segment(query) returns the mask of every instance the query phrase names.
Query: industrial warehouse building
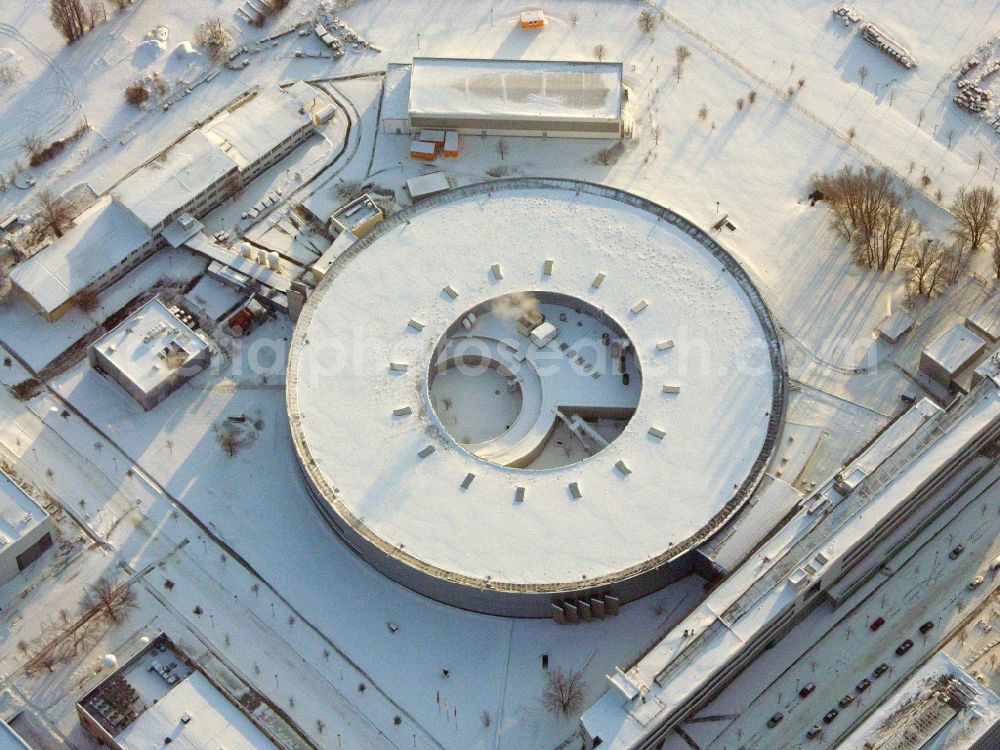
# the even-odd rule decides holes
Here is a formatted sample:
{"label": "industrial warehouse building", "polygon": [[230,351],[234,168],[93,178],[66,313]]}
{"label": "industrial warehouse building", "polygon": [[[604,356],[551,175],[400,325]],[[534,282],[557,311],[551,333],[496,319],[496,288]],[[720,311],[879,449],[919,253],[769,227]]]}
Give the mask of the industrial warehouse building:
{"label": "industrial warehouse building", "polygon": [[623,85],[622,62],[576,62],[415,57],[411,65],[392,64],[388,67],[382,105],[383,128],[386,133],[416,133],[423,129],[453,130],[468,135],[563,137],[618,139],[627,136],[632,131],[624,109],[627,93]]}
{"label": "industrial warehouse building", "polygon": [[111,192],[78,217],[65,235],[11,270],[12,285],[51,323],[72,308],[81,293],[96,291],[117,280],[167,243],[165,235],[183,215],[202,218],[249,182],[287,156],[313,133],[315,127],[333,116],[334,105],[330,97],[306,83],[300,82],[286,88],[271,86],[246,94],[123,180]]}
{"label": "industrial warehouse building", "polygon": [[51,518],[5,474],[0,473],[0,585],[8,582],[29,566],[53,545],[54,528]]}

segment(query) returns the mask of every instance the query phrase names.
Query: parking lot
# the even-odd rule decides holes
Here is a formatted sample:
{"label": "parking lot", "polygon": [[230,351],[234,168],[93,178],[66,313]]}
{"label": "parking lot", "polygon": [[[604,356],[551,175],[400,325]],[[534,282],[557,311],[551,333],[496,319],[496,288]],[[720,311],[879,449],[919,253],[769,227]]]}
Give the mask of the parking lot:
{"label": "parking lot", "polygon": [[[718,750],[832,747],[913,670],[936,651],[954,629],[977,614],[1000,580],[1000,573],[989,570],[991,561],[1000,554],[1000,468],[994,468],[939,520],[898,555],[893,562],[896,572],[887,578],[879,577],[836,610],[824,603],[779,642],[777,649],[766,651],[719,696],[699,713],[699,718],[682,726],[682,731],[701,748]],[[672,750],[690,746],[679,737],[673,737],[667,746]],[[981,575],[984,581],[973,589],[968,584]],[[951,551],[962,545],[952,560]]]}

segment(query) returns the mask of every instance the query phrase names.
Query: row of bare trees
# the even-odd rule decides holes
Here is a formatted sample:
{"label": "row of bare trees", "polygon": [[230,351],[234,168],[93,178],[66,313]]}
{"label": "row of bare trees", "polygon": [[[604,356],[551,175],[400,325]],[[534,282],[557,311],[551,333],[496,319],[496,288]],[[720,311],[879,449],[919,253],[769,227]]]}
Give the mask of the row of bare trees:
{"label": "row of bare trees", "polygon": [[17,647],[26,658],[25,670],[30,674],[44,669],[51,673],[56,665],[68,662],[94,644],[109,625],[123,623],[137,603],[135,592],[127,581],[119,583],[112,576],[103,576],[88,587],[80,604],[81,616],[73,621],[68,610],[60,610],[58,620],[51,620],[43,626],[41,636],[37,645],[33,646],[25,641],[18,642]]}
{"label": "row of bare trees", "polygon": [[958,280],[976,254],[985,247],[992,246],[993,271],[1000,277],[1000,199],[992,187],[961,188],[950,208],[955,221],[945,242],[926,235],[924,228],[916,213],[907,205],[912,191],[897,192],[895,179],[885,170],[867,166],[860,169],[846,166],[834,174],[814,176],[811,188],[822,193],[830,208],[830,226],[849,246],[856,264],[881,271],[903,270],[911,296],[935,297]]}
{"label": "row of bare trees", "polygon": [[882,271],[889,269],[895,270],[911,247],[912,242],[923,230],[915,213],[906,207],[903,197],[895,191],[893,178],[885,169],[877,170],[869,165],[857,171],[852,166],[846,166],[832,175],[819,175],[813,178],[812,187],[822,193],[831,210],[831,228],[850,245],[855,260],[858,264]]}

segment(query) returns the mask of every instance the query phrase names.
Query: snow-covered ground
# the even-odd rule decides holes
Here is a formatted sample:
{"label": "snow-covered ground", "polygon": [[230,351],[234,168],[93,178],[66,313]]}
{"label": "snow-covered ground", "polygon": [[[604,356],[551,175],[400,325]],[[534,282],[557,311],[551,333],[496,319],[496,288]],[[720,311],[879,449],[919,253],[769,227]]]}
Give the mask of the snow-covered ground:
{"label": "snow-covered ground", "polygon": [[[181,92],[213,69],[205,58],[172,55],[205,17],[218,15],[241,44],[310,15],[316,3],[298,0],[265,30],[250,29],[236,14],[241,0],[141,0],[69,48],[50,26],[45,2],[0,2],[0,48],[19,58],[21,77],[0,98],[0,171],[12,168],[24,136],[63,137],[85,118],[92,129],[49,164],[34,170],[35,189],[0,192],[0,216],[25,207],[43,186],[61,192],[82,181],[103,192],[210,113],[254,84],[371,74],[327,84],[349,110],[352,125],[343,154],[314,183],[303,183],[334,156],[330,141],[317,139],[249,187],[244,197],[209,216],[210,231],[233,228],[244,210],[274,187],[332,210],[345,186],[370,182],[393,191],[404,205],[403,181],[428,168],[407,158],[408,138],[376,131],[381,77],[386,65],[420,55],[591,60],[595,45],[606,46],[605,60],[623,60],[637,135],[605,166],[596,157],[602,142],[512,139],[502,160],[493,138],[466,138],[462,158],[438,164],[457,186],[501,175],[561,176],[611,184],[669,206],[705,227],[727,213],[738,229],[718,237],[753,277],[783,331],[793,386],[786,418],[824,432],[816,450],[803,464],[807,482],[822,479],[899,410],[899,393],[922,391],[912,377],[921,345],[969,312],[990,291],[985,255],[946,298],[916,310],[917,328],[893,351],[876,342],[871,331],[890,309],[903,304],[902,275],[859,270],[826,226],[826,209],[805,202],[809,175],[849,164],[884,164],[914,188],[913,206],[931,231],[942,237],[951,220],[944,208],[962,185],[993,184],[998,163],[997,137],[987,123],[955,108],[952,82],[960,62],[994,32],[1000,10],[987,0],[856,2],[857,11],[903,41],[920,63],[907,73],[832,17],[829,2],[747,2],[671,0],[653,34],[643,35],[635,22],[644,5],[626,0],[550,0],[543,5],[551,22],[542,32],[517,29],[516,14],[530,6],[507,0],[362,0],[340,14],[383,51],[349,52],[342,61],[294,56],[324,50],[318,39],[292,34],[247,57],[247,68],[223,71],[170,106],[135,110],[122,99],[125,86],[155,70]],[[388,581],[355,557],[327,527],[303,489],[285,425],[284,361],[292,327],[284,317],[261,328],[149,414],[78,359],[59,369],[49,383],[70,410],[48,393],[24,404],[0,392],[0,445],[27,475],[110,547],[78,542],[61,569],[48,552],[44,580],[21,579],[0,589],[0,601],[15,601],[26,580],[35,585],[18,605],[0,611],[0,684],[13,698],[35,702],[75,747],[88,746],[75,724],[70,674],[25,679],[16,642],[30,641],[56,600],[74,607],[83,584],[122,563],[145,573],[139,611],[69,672],[90,671],[101,650],[125,648],[139,632],[158,627],[189,632],[193,653],[216,653],[284,710],[319,747],[553,748],[575,733],[575,718],[555,719],[541,707],[544,653],[551,668],[584,669],[587,704],[604,690],[604,675],[632,661],[698,601],[703,583],[691,577],[623,609],[620,617],[564,629],[547,622],[488,618],[433,603]],[[0,342],[11,354],[0,381],[9,386],[46,366],[116,310],[163,279],[181,285],[204,272],[205,262],[180,251],[164,251],[102,294],[100,310],[47,324],[19,298],[0,302]],[[254,442],[232,458],[222,453],[214,431],[227,417],[246,413],[263,424]],[[752,713],[765,718],[794,691],[783,682]],[[846,669],[829,688],[830,704],[857,681]],[[141,42],[159,24],[170,30],[163,52]],[[776,731],[805,730],[807,712],[795,712]],[[205,284],[198,289],[225,311],[229,294]],[[673,69],[678,44],[692,50],[679,78]],[[67,517],[60,522],[71,540],[82,534]]]}

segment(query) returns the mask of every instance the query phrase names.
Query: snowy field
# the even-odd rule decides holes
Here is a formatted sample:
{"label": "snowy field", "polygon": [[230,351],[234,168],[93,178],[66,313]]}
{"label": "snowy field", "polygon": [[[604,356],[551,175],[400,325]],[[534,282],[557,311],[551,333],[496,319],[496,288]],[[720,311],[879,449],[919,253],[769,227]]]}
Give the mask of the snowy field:
{"label": "snowy field", "polygon": [[[825,478],[901,409],[899,394],[925,395],[913,376],[922,345],[971,311],[992,289],[985,253],[945,297],[912,310],[919,324],[895,349],[876,342],[872,330],[890,310],[906,305],[902,275],[859,269],[827,226],[826,209],[808,203],[809,176],[848,165],[883,164],[913,189],[912,204],[929,230],[942,238],[952,222],[946,209],[960,187],[994,183],[1000,156],[992,127],[952,104],[953,80],[963,59],[1000,29],[1000,8],[986,0],[856,2],[859,13],[900,38],[920,62],[907,72],[830,15],[831,2],[670,1],[654,33],[641,34],[636,22],[643,4],[629,0],[546,0],[549,24],[541,33],[516,28],[523,2],[468,0],[361,0],[339,14],[382,51],[349,52],[341,61],[295,55],[325,50],[318,38],[289,35],[197,86],[214,67],[204,56],[173,54],[207,16],[219,16],[240,45],[312,16],[316,2],[297,0],[263,30],[249,28],[237,13],[242,0],[140,0],[68,48],[52,28],[43,1],[0,0],[0,61],[17,58],[20,74],[0,96],[0,172],[13,168],[25,134],[48,139],[67,135],[85,119],[90,129],[55,160],[33,171],[35,187],[0,191],[0,215],[26,211],[42,187],[59,193],[84,182],[103,192],[222,105],[254,85],[321,77],[342,104],[351,128],[311,140],[205,221],[212,231],[236,229],[242,212],[274,188],[332,211],[346,186],[373,183],[407,204],[403,182],[428,167],[407,157],[409,138],[377,132],[381,77],[388,62],[408,62],[413,55],[593,60],[595,45],[605,46],[605,60],[623,61],[636,135],[604,165],[597,157],[606,142],[511,138],[502,160],[492,138],[466,137],[462,157],[439,164],[456,187],[504,175],[569,177],[613,185],[668,206],[706,228],[726,213],[738,228],[715,236],[746,267],[783,332],[792,386],[786,420],[823,434],[796,476],[805,486]],[[40,569],[0,589],[0,715],[8,719],[26,705],[41,715],[42,730],[76,748],[93,746],[78,727],[72,703],[103,652],[126,653],[139,636],[163,627],[193,653],[215,659],[266,696],[315,747],[543,750],[572,746],[577,717],[555,718],[541,707],[544,654],[550,669],[583,670],[585,707],[606,689],[604,675],[630,663],[699,602],[704,582],[692,576],[623,609],[620,617],[561,629],[549,621],[493,619],[447,607],[397,586],[360,561],[328,528],[302,486],[285,419],[284,372],[291,325],[283,315],[240,341],[225,339],[229,353],[148,414],[77,355],[50,371],[49,390],[24,403],[0,391],[0,455],[60,504],[65,550],[47,553]],[[203,276],[206,263],[184,251],[163,251],[101,294],[99,309],[46,323],[19,297],[0,301],[0,382],[9,387],[46,368],[120,307],[160,282],[180,287]],[[140,592],[136,613],[55,674],[25,675],[19,642],[36,643],[54,610],[75,607],[86,584],[108,571],[136,577]],[[713,714],[751,713],[763,721],[794,692],[782,665],[765,661],[766,678],[753,696],[739,681]],[[940,618],[963,619],[952,597],[995,545],[970,509],[949,533],[969,539],[958,582],[940,583]],[[124,87],[156,71],[182,96],[171,107],[137,110],[124,102]],[[703,723],[696,734],[703,747],[775,746],[759,722],[746,731]],[[234,456],[224,454],[215,435],[227,417],[245,414],[261,424],[254,441]],[[823,712],[811,706],[780,726],[795,743]],[[198,294],[219,315],[232,304],[231,292],[202,281]],[[845,664],[833,672],[824,707],[858,681]],[[842,622],[823,648],[845,650],[865,627]],[[162,52],[141,42],[158,25],[170,31]],[[916,555],[913,563],[948,550],[939,538]],[[680,77],[673,72],[677,46],[691,49]],[[809,620],[809,638],[830,626]],[[896,579],[925,581],[903,569]]]}

